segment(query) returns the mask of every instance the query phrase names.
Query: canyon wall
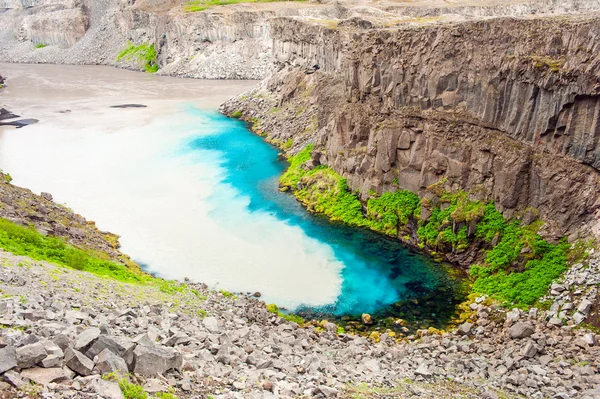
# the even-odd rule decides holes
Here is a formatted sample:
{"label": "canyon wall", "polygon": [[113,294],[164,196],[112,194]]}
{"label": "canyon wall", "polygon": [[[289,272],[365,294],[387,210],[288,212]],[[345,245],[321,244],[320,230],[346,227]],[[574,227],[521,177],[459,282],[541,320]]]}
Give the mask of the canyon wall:
{"label": "canyon wall", "polygon": [[277,141],[294,140],[293,153],[312,141],[319,148],[318,162],[327,164],[348,179],[349,187],[365,201],[371,193],[406,189],[425,195],[425,188],[445,177],[447,190],[468,190],[473,198],[494,201],[507,217],[541,218],[547,222],[540,232],[547,237],[599,235],[600,149],[599,145],[600,25],[597,14],[579,17],[501,18],[386,29],[360,29],[361,21],[347,21],[330,28],[292,18],[279,18],[272,22],[273,47],[276,72],[252,95],[230,102],[224,109],[239,109],[262,121],[261,128]]}
{"label": "canyon wall", "polygon": [[600,161],[599,46],[600,27],[598,21],[600,0],[491,0],[480,2],[464,0],[451,4],[435,0],[428,1],[364,3],[286,3],[241,4],[188,13],[186,3],[176,0],[161,2],[151,0],[0,0],[0,61],[114,65],[140,69],[136,61],[116,61],[117,55],[130,44],[153,43],[160,74],[201,78],[266,79],[255,95],[229,103],[226,108],[243,110],[248,118],[261,117],[263,128],[273,139],[293,142],[292,153],[310,142],[318,143],[319,162],[326,163],[347,178],[351,187],[364,201],[372,190],[378,193],[404,188],[425,195],[425,187],[445,177],[447,188],[469,190],[473,197],[494,201],[507,217],[541,216],[547,222],[542,231],[547,236],[600,235],[598,190]]}

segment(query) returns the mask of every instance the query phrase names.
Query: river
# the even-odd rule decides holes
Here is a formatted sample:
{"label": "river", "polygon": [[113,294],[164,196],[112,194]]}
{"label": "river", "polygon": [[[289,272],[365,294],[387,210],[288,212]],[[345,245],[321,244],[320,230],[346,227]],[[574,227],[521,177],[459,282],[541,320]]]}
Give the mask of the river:
{"label": "river", "polygon": [[[97,223],[98,227],[121,235],[122,251],[128,254],[148,271],[167,278],[181,279],[187,277],[215,288],[238,292],[261,292],[263,300],[291,309],[309,309],[339,315],[385,312],[395,303],[407,299],[427,299],[431,305],[420,309],[414,317],[438,319],[453,308],[454,283],[443,267],[389,239],[365,230],[349,228],[310,214],[289,194],[278,192],[277,181],[287,164],[277,156],[278,151],[248,130],[243,122],[226,118],[217,112],[218,106],[228,98],[239,94],[257,83],[250,81],[209,81],[163,77],[105,67],[0,64],[0,73],[8,78],[7,87],[0,95],[0,104],[25,118],[38,118],[39,123],[22,128],[0,127],[0,168],[12,175],[14,184],[52,193],[55,199]],[[147,107],[111,108],[123,104],[141,104]]]}

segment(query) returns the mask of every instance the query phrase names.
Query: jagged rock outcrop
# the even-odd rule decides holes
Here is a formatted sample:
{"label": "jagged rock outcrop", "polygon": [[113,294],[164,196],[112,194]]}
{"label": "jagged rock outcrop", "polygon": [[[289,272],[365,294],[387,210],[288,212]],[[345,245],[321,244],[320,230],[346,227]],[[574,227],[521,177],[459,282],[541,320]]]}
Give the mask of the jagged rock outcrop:
{"label": "jagged rock outcrop", "polygon": [[[317,143],[321,152],[319,162],[329,165],[348,179],[349,187],[365,200],[372,189],[379,193],[405,188],[423,195],[427,186],[446,177],[446,189],[470,191],[472,197],[495,202],[507,217],[520,217],[531,211],[547,222],[541,231],[546,237],[600,235],[600,222],[598,192],[600,185],[599,163],[600,57],[600,19],[596,14],[576,17],[501,18],[451,24],[438,24],[382,30],[337,27],[332,29],[293,18],[282,18],[272,21],[275,72],[255,93],[225,104],[225,111],[242,110],[247,117],[261,120],[260,129],[282,143],[291,138],[295,144],[291,150],[296,152],[309,142]],[[274,106],[282,112],[270,112]]]}

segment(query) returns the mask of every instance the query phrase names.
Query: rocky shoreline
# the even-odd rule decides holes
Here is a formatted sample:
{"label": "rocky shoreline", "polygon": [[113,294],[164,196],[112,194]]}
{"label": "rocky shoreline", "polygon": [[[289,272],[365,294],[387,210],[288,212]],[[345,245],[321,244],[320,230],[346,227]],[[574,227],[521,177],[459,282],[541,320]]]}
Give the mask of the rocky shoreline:
{"label": "rocky shoreline", "polygon": [[[397,342],[391,334],[382,334],[375,340],[339,333],[335,324],[323,322],[321,328],[302,328],[266,310],[264,303],[249,297],[209,291],[202,284],[168,285],[130,285],[0,251],[0,288],[4,296],[0,302],[0,368],[4,397],[24,397],[34,392],[45,398],[122,398],[117,382],[101,378],[100,374],[133,372],[132,381],[151,393],[171,391],[180,398],[204,398],[212,395],[217,398],[314,397],[347,397],[361,383],[398,389],[398,397],[456,397],[439,391],[447,384],[458,390],[480,398],[516,397],[595,398],[600,394],[599,383],[600,336],[570,324],[563,325],[548,313],[536,310],[504,312],[484,298],[476,298],[466,311],[465,322],[454,333],[439,333],[421,330],[414,339]],[[590,277],[599,278],[600,259],[594,256],[590,261]],[[592,314],[591,307],[584,301],[576,306],[582,314]],[[400,382],[409,378],[410,384]]]}
{"label": "rocky shoreline", "polygon": [[[600,257],[591,251],[550,288],[546,301],[549,310],[504,310],[485,297],[476,297],[460,308],[460,326],[451,333],[427,328],[402,339],[392,331],[373,332],[367,337],[348,334],[327,320],[315,320],[303,327],[268,311],[266,304],[249,295],[210,291],[204,284],[189,282],[184,284],[156,279],[130,284],[0,251],[0,272],[0,397],[87,398],[124,399],[123,392],[135,385],[154,396],[167,391],[181,398],[271,398],[313,397],[350,398],[357,394],[373,399],[385,391],[392,397],[452,398],[458,395],[490,399],[510,397],[596,398],[600,393],[600,335],[593,332],[598,326],[597,288],[600,281]],[[115,260],[121,259],[113,235],[97,231],[94,225],[66,208],[52,202],[50,194],[37,195],[9,183],[10,177],[3,173],[0,187],[2,216],[24,225],[33,224],[41,234],[58,234],[70,243],[112,254]]]}

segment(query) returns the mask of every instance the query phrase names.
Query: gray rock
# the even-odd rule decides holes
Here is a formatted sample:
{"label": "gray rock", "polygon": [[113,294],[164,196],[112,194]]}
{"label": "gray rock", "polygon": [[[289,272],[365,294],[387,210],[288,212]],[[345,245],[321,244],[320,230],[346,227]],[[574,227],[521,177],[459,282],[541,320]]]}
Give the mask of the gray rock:
{"label": "gray rock", "polygon": [[40,195],[43,198],[49,201],[51,201],[53,200],[53,196],[50,193],[46,192],[41,192]]}
{"label": "gray rock", "polygon": [[80,352],[76,350],[68,348],[65,354],[65,363],[70,369],[79,374],[85,376],[91,375],[94,367],[94,362],[90,359]]}
{"label": "gray rock", "polygon": [[419,367],[414,371],[415,375],[425,377],[430,377],[433,375],[425,363],[423,363],[419,365]]}
{"label": "gray rock", "polygon": [[205,317],[202,322],[203,326],[210,332],[214,334],[214,333],[218,333],[220,330],[217,319],[212,316],[208,316],[210,317]]}
{"label": "gray rock", "polygon": [[511,338],[516,339],[520,339],[525,338],[530,336],[534,333],[535,329],[531,324],[524,322],[517,322],[511,326],[509,332]]}
{"label": "gray rock", "polygon": [[521,353],[522,356],[529,358],[534,357],[537,352],[537,348],[534,344],[534,343],[530,341],[522,348]]}
{"label": "gray rock", "polygon": [[457,330],[459,334],[464,335],[468,335],[470,332],[472,328],[473,324],[468,322],[464,322],[466,323],[461,324]]}
{"label": "gray rock", "polygon": [[336,388],[329,387],[329,386],[322,385],[318,387],[318,390],[327,398],[336,398],[339,392]]}
{"label": "gray rock", "polygon": [[573,316],[573,320],[574,320],[576,324],[578,324],[582,323],[585,319],[586,316],[583,314],[579,312],[576,312]]}
{"label": "gray rock", "polygon": [[18,367],[21,369],[33,367],[34,366],[45,358],[46,358],[47,354],[43,344],[39,342],[27,345],[26,345],[16,350]]}
{"label": "gray rock", "polygon": [[82,332],[77,336],[75,344],[74,349],[81,352],[86,352],[89,348],[95,341],[100,335],[100,329],[96,328],[88,328]]}
{"label": "gray rock", "polygon": [[[88,358],[92,359],[100,354],[103,350],[107,349],[116,354],[122,357],[128,353],[133,351],[135,344],[131,341],[127,339],[120,337],[115,337],[104,335],[100,335],[96,340],[89,348],[85,353]],[[153,344],[150,341],[149,344]]]}
{"label": "gray rock", "polygon": [[138,345],[149,346],[155,345],[155,341],[151,339],[148,333],[144,333],[139,335],[133,339],[133,342]]}
{"label": "gray rock", "polygon": [[28,385],[26,381],[25,381],[21,378],[20,374],[13,370],[10,370],[4,373],[4,377],[8,382],[14,386],[19,389],[21,389]]}
{"label": "gray rock", "polygon": [[118,372],[116,373],[126,374],[128,371],[128,367],[124,359],[117,355],[107,348],[102,351],[96,358],[96,366],[101,373]]}
{"label": "gray rock", "polygon": [[592,303],[592,302],[586,299],[584,299],[579,305],[577,309],[577,311],[587,316],[593,304]]}
{"label": "gray rock", "polygon": [[50,354],[45,358],[41,361],[41,365],[45,368],[60,367],[62,367],[63,360],[63,356],[62,356],[55,354]]}
{"label": "gray rock", "polygon": [[559,284],[553,283],[551,286],[551,290],[555,291],[559,293],[565,291],[565,287],[564,286]]}
{"label": "gray rock", "polygon": [[92,388],[96,394],[105,399],[125,399],[121,390],[117,382],[107,381],[99,378],[94,380],[92,384]]}
{"label": "gray rock", "polygon": [[21,372],[21,376],[35,382],[36,383],[44,386],[54,382],[61,381],[67,378],[62,368],[42,368],[36,367],[25,370]]}
{"label": "gray rock", "polygon": [[156,346],[146,346],[138,345],[133,352],[134,356],[134,363],[133,372],[143,375],[149,376],[153,376],[160,373],[161,374],[170,369],[177,369],[181,368],[183,361],[181,354],[176,349]]}
{"label": "gray rock", "polygon": [[553,317],[549,319],[549,324],[556,326],[561,326],[563,325],[563,321],[559,318],[557,317]]}
{"label": "gray rock", "polygon": [[369,359],[363,363],[365,367],[369,370],[374,373],[379,373],[380,371],[380,367],[379,362],[375,359]]}
{"label": "gray rock", "polygon": [[13,368],[17,367],[17,356],[15,348],[10,346],[0,349],[0,374],[2,374],[9,370],[13,369]]}

